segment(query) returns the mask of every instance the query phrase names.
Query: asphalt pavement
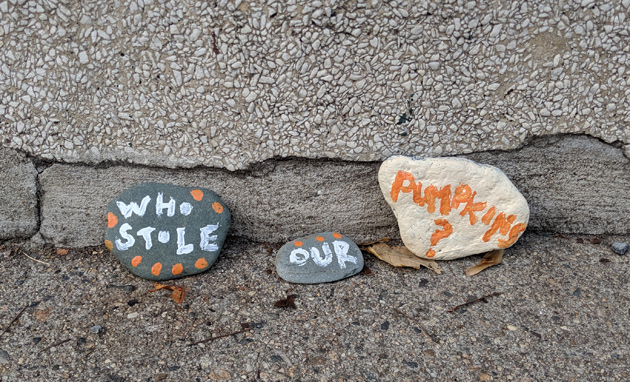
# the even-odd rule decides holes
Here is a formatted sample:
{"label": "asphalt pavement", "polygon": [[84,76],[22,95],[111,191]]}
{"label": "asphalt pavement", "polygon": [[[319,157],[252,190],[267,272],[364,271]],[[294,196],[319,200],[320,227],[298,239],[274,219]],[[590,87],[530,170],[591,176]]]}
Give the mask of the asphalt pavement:
{"label": "asphalt pavement", "polygon": [[[464,269],[480,261],[481,255],[440,263],[445,272],[438,276],[427,269],[397,269],[365,253],[366,271],[354,277],[330,284],[296,285],[279,280],[274,269],[275,246],[229,237],[217,263],[207,273],[164,283],[185,288],[186,294],[178,304],[167,289],[151,292],[155,284],[131,275],[103,246],[69,250],[67,254],[52,247],[31,249],[9,241],[0,245],[1,292],[0,297],[0,330],[5,330],[0,337],[0,380],[5,381],[207,381],[212,380],[255,381],[425,381],[625,381],[630,379],[629,350],[630,255],[618,256],[609,248],[612,241],[628,241],[629,237],[562,236],[527,233],[505,255],[503,263],[473,276],[464,276]],[[283,300],[294,294],[294,306]]]}

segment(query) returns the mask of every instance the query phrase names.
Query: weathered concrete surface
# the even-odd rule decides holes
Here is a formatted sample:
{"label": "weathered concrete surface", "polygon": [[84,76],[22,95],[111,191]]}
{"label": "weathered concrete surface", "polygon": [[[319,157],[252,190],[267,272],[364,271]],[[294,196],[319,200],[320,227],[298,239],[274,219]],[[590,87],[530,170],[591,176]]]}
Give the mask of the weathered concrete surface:
{"label": "weathered concrete surface", "polygon": [[584,136],[559,136],[533,140],[531,145],[515,152],[498,152],[478,153],[466,156],[470,159],[493,165],[503,170],[523,194],[529,203],[531,216],[529,229],[563,233],[624,234],[630,232],[630,215],[627,210],[630,205],[630,162],[619,149],[595,139]]}
{"label": "weathered concrete surface", "polygon": [[[396,269],[367,254],[365,261],[374,276],[360,275],[331,284],[297,285],[283,282],[275,275],[273,249],[229,238],[216,264],[208,272],[176,281],[187,291],[183,304],[176,304],[165,291],[150,293],[154,283],[133,276],[103,248],[72,250],[65,256],[57,256],[54,249],[28,251],[29,256],[50,264],[41,264],[0,245],[0,273],[2,277],[2,297],[0,301],[0,327],[5,328],[26,304],[32,304],[0,339],[0,376],[3,382],[93,381],[98,382],[161,382],[230,380],[235,381],[490,381],[497,382],[582,381],[623,382],[630,380],[629,348],[630,256],[615,255],[608,247],[613,240],[630,241],[630,236],[604,239],[602,245],[576,243],[576,237],[564,238],[527,233],[507,251],[502,264],[469,278],[463,271],[480,260],[480,256],[439,263],[445,272],[439,276],[425,269]],[[296,309],[275,308],[273,303],[295,293]],[[448,313],[452,307],[494,293],[502,294]],[[226,336],[194,347],[189,344],[220,335]],[[252,328],[245,332],[227,336],[242,329],[241,322]]]}
{"label": "weathered concrete surface", "polygon": [[[327,161],[288,160],[267,162],[253,172],[233,173],[217,169],[172,170],[124,166],[114,166],[101,168],[56,164],[45,170],[39,177],[43,192],[41,233],[47,241],[60,245],[78,247],[102,243],[105,227],[105,206],[110,199],[125,188],[147,181],[167,182],[181,185],[207,187],[219,194],[233,213],[232,234],[260,241],[282,242],[311,233],[325,231],[340,231],[357,242],[385,237],[399,237],[396,219],[382,196],[377,180],[379,163],[354,163]],[[630,183],[630,164],[618,148],[612,147],[593,138],[581,136],[562,136],[536,139],[524,149],[510,152],[489,152],[470,155],[466,158],[493,165],[503,170],[527,199],[531,212],[529,229],[562,233],[623,234],[630,232],[630,215],[627,210],[630,200],[627,188]]]}
{"label": "weathered concrete surface", "polygon": [[630,143],[630,106],[626,92],[630,82],[627,69],[630,58],[628,1],[441,1],[276,1],[106,0],[26,2],[2,0],[0,6],[0,115],[5,116],[0,127],[0,144],[49,160],[80,163],[129,160],[136,164],[173,167],[204,166],[234,170],[276,157],[333,158],[354,161],[380,161],[392,154],[442,156],[496,149],[513,149],[532,136],[562,133],[588,134],[612,142]]}
{"label": "weathered concrete surface", "polygon": [[43,192],[41,233],[45,239],[60,245],[80,247],[102,243],[105,226],[105,209],[108,201],[125,188],[148,181],[209,188],[221,197],[232,213],[232,224],[230,233],[259,241],[282,242],[310,233],[326,231],[340,231],[355,240],[395,235],[397,228],[391,211],[380,195],[376,175],[378,164],[360,164],[341,162],[321,162],[292,160],[267,163],[261,166],[258,173],[236,174],[224,170],[200,169],[183,171],[123,166],[100,168],[56,164],[45,170],[40,177]]}
{"label": "weathered concrete surface", "polygon": [[37,231],[38,225],[37,172],[32,162],[23,155],[12,150],[0,148],[0,239],[5,239],[19,237],[29,237]]}

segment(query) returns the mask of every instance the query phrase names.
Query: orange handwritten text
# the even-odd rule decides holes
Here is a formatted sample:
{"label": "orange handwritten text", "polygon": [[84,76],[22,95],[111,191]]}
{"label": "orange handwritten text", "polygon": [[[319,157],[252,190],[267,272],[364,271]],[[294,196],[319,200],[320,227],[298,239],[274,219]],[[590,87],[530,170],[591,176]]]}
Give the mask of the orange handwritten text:
{"label": "orange handwritten text", "polygon": [[515,221],[516,217],[515,215],[510,215],[506,218],[504,212],[501,212],[496,218],[493,223],[489,230],[485,233],[483,237],[483,241],[488,242],[493,235],[498,231],[503,235],[507,235],[511,227],[511,224]]}
{"label": "orange handwritten text", "polygon": [[510,230],[509,233],[508,240],[498,239],[498,246],[501,248],[506,248],[512,245],[518,238],[520,233],[524,231],[526,228],[526,224],[522,223],[517,223],[519,224],[515,224]]}
{"label": "orange handwritten text", "polygon": [[[459,184],[451,193],[451,184],[439,188],[432,184],[427,186],[424,190],[421,182],[417,182],[411,173],[401,170],[397,173],[391,188],[390,195],[393,202],[397,203],[400,193],[412,193],[412,201],[420,207],[426,207],[428,213],[435,213],[439,198],[439,214],[447,217],[451,211],[460,209],[460,205],[465,205],[458,214],[463,217],[468,215],[468,220],[471,226],[476,224],[479,220],[477,213],[482,213],[488,206],[487,202],[475,202],[476,191],[472,190],[468,184]],[[490,226],[482,237],[483,242],[488,242],[497,233],[503,236],[507,235],[507,239],[499,238],[496,244],[501,248],[506,248],[512,245],[526,228],[526,224],[522,223],[514,224],[517,218],[514,214],[506,216],[505,212],[497,213],[496,206],[490,206],[480,220],[483,224]],[[435,230],[430,239],[431,246],[435,245],[441,240],[450,236],[453,232],[453,226],[445,219],[435,219],[435,224],[443,228]],[[430,249],[425,256],[430,257],[436,256],[434,250]]]}
{"label": "orange handwritten text", "polygon": [[496,212],[496,206],[495,208],[494,206],[490,208],[482,218],[482,221],[485,225],[489,225]]}
{"label": "orange handwritten text", "polygon": [[451,224],[447,220],[443,219],[435,219],[435,224],[443,227],[443,230],[436,230],[432,235],[430,241],[432,246],[437,244],[438,241],[447,237],[451,235],[453,231]]}
{"label": "orange handwritten text", "polygon": [[[408,172],[402,171],[398,171],[391,190],[390,195],[393,201],[397,203],[398,197],[400,192],[406,193],[413,192],[414,194],[414,202],[418,203],[415,198],[417,191],[416,192],[417,186],[414,182],[415,182],[413,175]],[[404,185],[404,181],[408,181],[408,185]],[[422,184],[417,185],[421,188]]]}

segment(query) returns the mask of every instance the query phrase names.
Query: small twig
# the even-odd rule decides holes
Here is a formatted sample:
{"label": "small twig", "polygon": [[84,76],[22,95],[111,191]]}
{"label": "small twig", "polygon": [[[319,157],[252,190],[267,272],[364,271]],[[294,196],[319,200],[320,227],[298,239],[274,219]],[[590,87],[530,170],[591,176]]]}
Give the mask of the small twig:
{"label": "small twig", "polygon": [[215,54],[219,54],[220,52],[217,45],[217,37],[215,33],[213,31],[212,38],[212,47],[213,51]]}
{"label": "small twig", "polygon": [[31,304],[27,304],[24,308],[22,308],[18,314],[16,316],[5,328],[0,335],[0,337],[5,334],[11,325],[16,322],[23,313],[30,305]]}
{"label": "small twig", "polygon": [[417,324],[418,326],[426,336],[430,338],[434,343],[439,343],[438,339],[428,332],[420,322],[416,319],[410,316],[404,312],[396,308],[393,308],[395,312],[403,316]]}
{"label": "small twig", "polygon": [[89,355],[90,355],[95,351],[94,347],[93,349],[91,349],[84,355],[83,360],[85,361]]}
{"label": "small twig", "polygon": [[494,293],[480,297],[480,298],[458,305],[446,311],[446,312],[451,313],[455,313],[455,311],[463,307],[474,304],[480,302],[488,303],[487,298],[491,297],[495,297],[503,294],[503,292],[494,292]]}
{"label": "small twig", "polygon": [[250,330],[254,328],[244,328],[244,329],[234,332],[222,335],[212,337],[202,340],[188,344],[187,346],[194,346],[203,343],[211,342],[218,339],[223,338],[234,335],[240,334]]}
{"label": "small twig", "polygon": [[34,261],[51,266],[52,266],[52,264],[41,260],[36,259],[30,256],[24,252],[21,251],[22,254],[28,258]]}
{"label": "small twig", "polygon": [[60,346],[61,345],[65,343],[70,341],[72,339],[70,338],[63,340],[53,344],[43,349],[39,352],[40,354],[54,347]]}

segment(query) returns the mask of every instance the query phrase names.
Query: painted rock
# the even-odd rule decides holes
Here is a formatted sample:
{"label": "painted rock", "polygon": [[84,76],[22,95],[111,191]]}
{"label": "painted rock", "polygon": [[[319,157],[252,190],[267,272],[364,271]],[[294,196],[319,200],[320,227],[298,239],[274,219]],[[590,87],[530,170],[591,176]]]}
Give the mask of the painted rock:
{"label": "painted rock", "polygon": [[303,238],[299,238],[282,246],[277,253],[276,262],[276,269],[279,276],[288,282],[306,284],[332,282],[352,276],[361,271],[364,265],[362,253],[355,243],[343,235],[331,232],[326,232]]}
{"label": "painted rock", "polygon": [[379,183],[384,196],[397,218],[402,240],[407,248],[418,256],[438,260],[448,260],[508,247],[515,243],[526,228],[529,218],[529,208],[526,200],[501,170],[494,167],[459,158],[415,158],[403,156],[394,156],[384,161],[379,170]]}
{"label": "painted rock", "polygon": [[625,255],[626,251],[627,253],[630,248],[630,244],[623,242],[613,242],[611,246],[612,251],[619,255]]}
{"label": "painted rock", "polygon": [[220,199],[213,191],[203,188],[194,188],[155,183],[145,183],[126,190],[117,196],[109,203],[107,211],[107,228],[104,243],[120,261],[135,275],[152,280],[167,280],[195,274],[205,271],[215,262],[223,245],[230,223],[230,212]]}

